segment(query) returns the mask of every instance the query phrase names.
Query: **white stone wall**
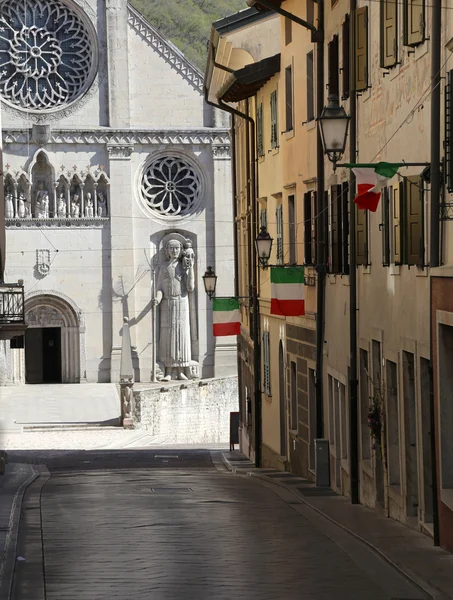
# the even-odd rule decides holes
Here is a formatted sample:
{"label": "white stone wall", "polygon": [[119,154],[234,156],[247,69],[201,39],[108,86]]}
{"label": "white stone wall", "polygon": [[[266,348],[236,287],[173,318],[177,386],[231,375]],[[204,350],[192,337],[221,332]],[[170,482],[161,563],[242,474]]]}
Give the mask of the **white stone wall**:
{"label": "white stone wall", "polygon": [[147,430],[150,434],[164,438],[165,443],[176,444],[204,443],[208,444],[229,442],[229,434],[230,412],[237,412],[239,408],[237,381],[237,376],[228,378],[214,379],[205,382],[206,385],[200,386],[196,383],[190,383],[186,386],[175,385],[168,387],[163,391],[157,387],[151,389],[134,391],[133,409],[134,413],[134,421],[137,427]]}

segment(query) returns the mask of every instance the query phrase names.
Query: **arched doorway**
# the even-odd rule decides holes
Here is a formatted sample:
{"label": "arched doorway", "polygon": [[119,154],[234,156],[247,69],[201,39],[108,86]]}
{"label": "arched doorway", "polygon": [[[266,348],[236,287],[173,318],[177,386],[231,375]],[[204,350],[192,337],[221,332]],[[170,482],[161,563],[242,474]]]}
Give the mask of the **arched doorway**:
{"label": "arched doorway", "polygon": [[26,299],[25,306],[27,328],[25,336],[25,377],[26,383],[79,383],[81,371],[80,349],[81,351],[80,337],[81,331],[80,314],[72,303],[65,299],[50,293],[40,293]]}

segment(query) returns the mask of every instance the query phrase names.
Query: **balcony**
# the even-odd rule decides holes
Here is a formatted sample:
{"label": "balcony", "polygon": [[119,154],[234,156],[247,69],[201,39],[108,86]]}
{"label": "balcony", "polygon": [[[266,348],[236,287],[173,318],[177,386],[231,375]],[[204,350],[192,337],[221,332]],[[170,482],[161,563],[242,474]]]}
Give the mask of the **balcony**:
{"label": "balcony", "polygon": [[10,339],[13,337],[24,335],[25,329],[25,313],[24,290],[22,282],[9,284],[5,283],[0,283],[0,339]]}

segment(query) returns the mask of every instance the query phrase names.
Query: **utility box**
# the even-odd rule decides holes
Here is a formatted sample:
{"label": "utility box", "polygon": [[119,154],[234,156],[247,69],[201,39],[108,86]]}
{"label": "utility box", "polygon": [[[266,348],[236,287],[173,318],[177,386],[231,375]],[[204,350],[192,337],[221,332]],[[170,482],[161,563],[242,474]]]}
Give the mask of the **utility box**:
{"label": "utility box", "polygon": [[330,475],[329,452],[329,439],[314,439],[315,455],[315,482],[317,487],[330,487]]}

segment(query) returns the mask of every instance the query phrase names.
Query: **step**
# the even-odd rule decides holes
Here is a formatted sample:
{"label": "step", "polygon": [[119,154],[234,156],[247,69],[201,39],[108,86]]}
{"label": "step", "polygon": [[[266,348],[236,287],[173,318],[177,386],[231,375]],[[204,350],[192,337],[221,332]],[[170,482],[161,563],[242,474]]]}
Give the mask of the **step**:
{"label": "step", "polygon": [[106,431],[122,430],[123,429],[121,425],[106,425],[101,422],[95,423],[61,423],[35,424],[23,425],[23,432],[69,431],[97,431],[101,430]]}

